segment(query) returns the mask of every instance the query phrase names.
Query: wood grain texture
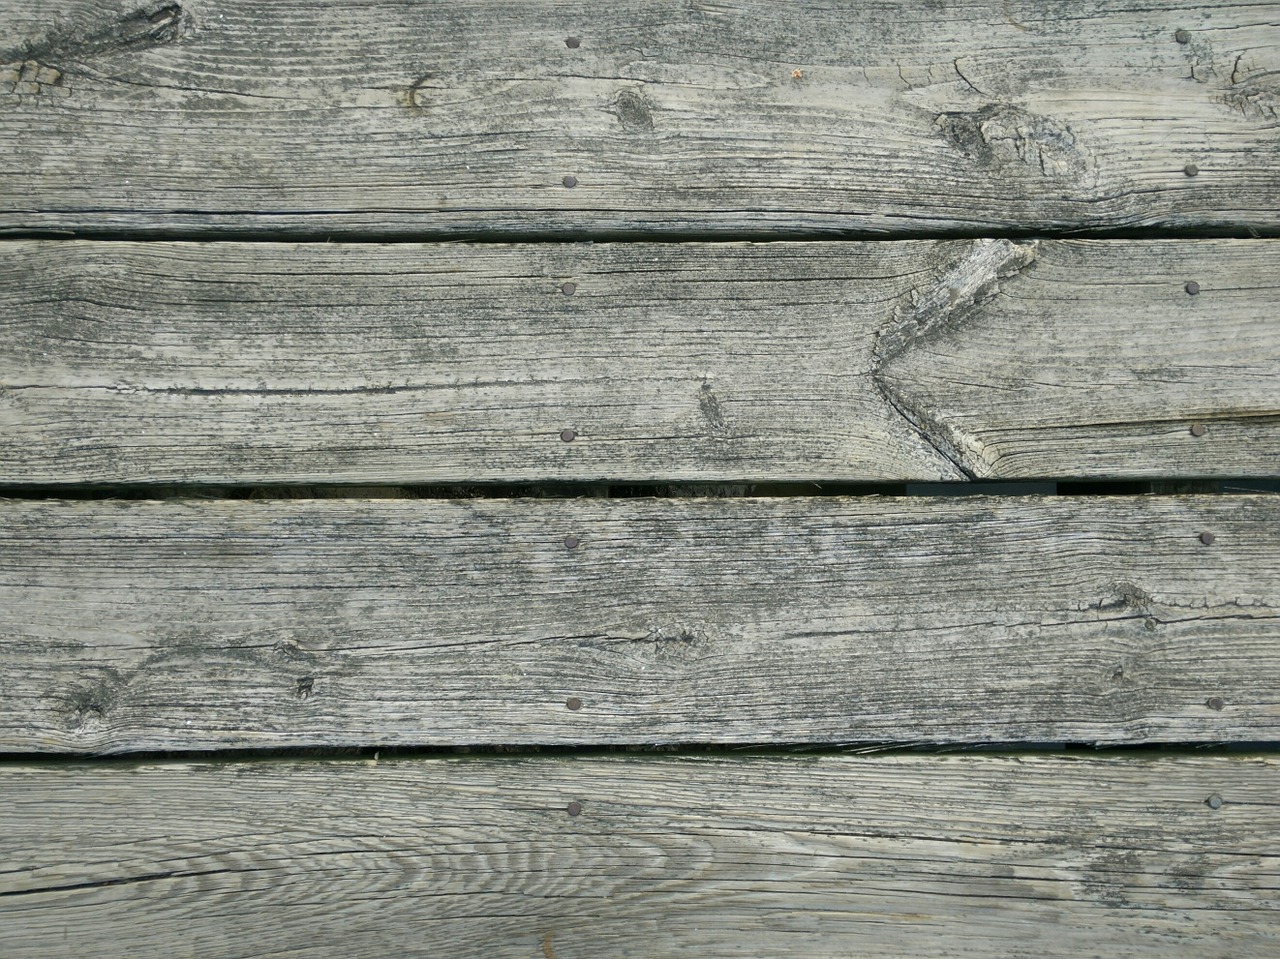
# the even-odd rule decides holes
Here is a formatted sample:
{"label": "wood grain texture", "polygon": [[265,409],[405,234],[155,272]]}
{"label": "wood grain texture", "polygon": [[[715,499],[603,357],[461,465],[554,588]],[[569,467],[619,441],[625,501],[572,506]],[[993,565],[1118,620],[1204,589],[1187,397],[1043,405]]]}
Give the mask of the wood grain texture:
{"label": "wood grain texture", "polygon": [[1280,249],[1274,241],[1049,241],[959,240],[885,243],[417,245],[221,244],[27,241],[5,244],[0,262],[0,482],[473,483],[484,481],[794,481],[1253,476],[1280,475],[1280,336],[1273,310],[1280,293]]}
{"label": "wood grain texture", "polygon": [[1128,957],[1132,959],[1212,959],[1280,952],[1280,765],[1273,758],[884,757],[506,760],[16,766],[0,768],[6,870],[0,874],[0,927],[10,959],[62,959],[69,955],[219,959],[258,957],[675,957]]}
{"label": "wood grain texture", "polygon": [[527,234],[862,231],[896,234],[933,231],[1280,228],[1279,5],[1273,2],[983,0],[770,3],[765,0],[631,0],[606,5],[582,0],[394,2],[390,0],[154,0],[2,0],[0,9],[0,148],[9,159],[0,187],[0,230],[303,231],[313,234]]}
{"label": "wood grain texture", "polygon": [[1280,720],[1280,496],[1233,497],[685,500],[7,502],[0,513],[0,675],[0,752],[115,752],[144,750],[350,745],[1062,741],[1254,741],[1275,739]]}

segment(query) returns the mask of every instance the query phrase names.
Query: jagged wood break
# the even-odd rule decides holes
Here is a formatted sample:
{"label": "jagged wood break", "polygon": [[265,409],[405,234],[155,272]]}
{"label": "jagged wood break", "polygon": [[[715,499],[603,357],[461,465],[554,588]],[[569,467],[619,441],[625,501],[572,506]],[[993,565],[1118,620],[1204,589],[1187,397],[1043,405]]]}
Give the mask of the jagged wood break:
{"label": "jagged wood break", "polygon": [[0,356],[1,483],[382,483],[516,481],[865,481],[1133,477],[1262,476],[1280,474],[1280,343],[1273,308],[1280,295],[1280,249],[1274,241],[1049,241],[957,240],[890,243],[628,244],[499,246],[10,242],[0,258],[0,328],[8,345]]}
{"label": "jagged wood break", "polygon": [[0,0],[0,147],[8,161],[0,186],[0,230],[293,231],[315,236],[599,234],[615,233],[962,232],[1126,229],[1280,230],[1280,138],[1277,134],[1279,20],[1267,3],[1091,0],[1071,12],[1052,0],[838,2],[571,0],[340,3],[329,0],[196,0],[135,6],[86,0]]}

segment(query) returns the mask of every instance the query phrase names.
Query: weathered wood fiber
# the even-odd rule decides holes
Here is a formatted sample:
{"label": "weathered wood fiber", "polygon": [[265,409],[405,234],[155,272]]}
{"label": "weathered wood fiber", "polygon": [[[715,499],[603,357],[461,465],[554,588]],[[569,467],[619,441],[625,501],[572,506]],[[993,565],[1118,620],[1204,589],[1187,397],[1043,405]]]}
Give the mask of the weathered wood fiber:
{"label": "weathered wood fiber", "polygon": [[382,245],[11,242],[0,259],[0,482],[335,482],[911,480],[983,478],[1268,476],[1280,473],[1280,249],[1274,241],[1054,241],[958,240],[891,243]]}
{"label": "weathered wood fiber", "polygon": [[1280,496],[1229,497],[688,500],[6,502],[0,514],[0,674],[0,752],[111,752],[142,750],[336,745],[903,741],[1252,741],[1276,738],[1280,720]]}
{"label": "weathered wood fiber", "polygon": [[0,874],[0,927],[9,959],[64,959],[68,956],[246,959],[250,957],[646,957],[1107,957],[1209,959],[1280,954],[1280,765],[1274,757],[1118,758],[884,756],[860,758],[382,760],[378,762],[9,766],[0,769],[6,871]]}
{"label": "weathered wood fiber", "polygon": [[649,232],[960,231],[1128,228],[1280,229],[1279,3],[1253,2],[990,0],[777,3],[766,0],[571,2],[280,0],[154,0],[1,0],[0,147],[8,161],[0,185],[0,229],[304,231],[333,234],[643,231]]}

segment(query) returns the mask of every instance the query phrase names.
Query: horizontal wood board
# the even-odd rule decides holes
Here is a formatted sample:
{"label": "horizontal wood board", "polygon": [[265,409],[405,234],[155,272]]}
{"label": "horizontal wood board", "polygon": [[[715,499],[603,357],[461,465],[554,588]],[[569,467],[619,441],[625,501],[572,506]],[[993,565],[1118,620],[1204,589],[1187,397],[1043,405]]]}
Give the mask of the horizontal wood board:
{"label": "horizontal wood board", "polygon": [[1118,498],[804,498],[749,500],[628,500],[5,502],[0,510],[0,751],[63,753],[313,746],[834,742],[1225,742],[1276,739],[1280,716],[1280,496]]}
{"label": "horizontal wood board", "polygon": [[447,2],[337,0],[184,0],[174,3],[73,0],[2,0],[0,15],[0,149],[9,160],[0,183],[0,230],[301,232],[324,235],[656,234],[868,231],[891,235],[961,231],[1130,229],[1272,231],[1280,227],[1280,4],[1263,2],[984,0],[771,3],[766,0]]}
{"label": "horizontal wood board", "polygon": [[250,957],[642,957],[1138,957],[1192,959],[1275,956],[1280,949],[1280,766],[1273,757],[1104,758],[935,756],[673,759],[633,758],[6,766],[0,769],[5,868],[0,874],[0,929],[11,959],[62,959],[69,955],[219,959]]}
{"label": "horizontal wood board", "polygon": [[0,245],[0,483],[474,483],[488,481],[869,481],[1280,475],[1280,252],[1275,241],[1018,241],[988,240],[734,244],[314,244],[16,241]]}

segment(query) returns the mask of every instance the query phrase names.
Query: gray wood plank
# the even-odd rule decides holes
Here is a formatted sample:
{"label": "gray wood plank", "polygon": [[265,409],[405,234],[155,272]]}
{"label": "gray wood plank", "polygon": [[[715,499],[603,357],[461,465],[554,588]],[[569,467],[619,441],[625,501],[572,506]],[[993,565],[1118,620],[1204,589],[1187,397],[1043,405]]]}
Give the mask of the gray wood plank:
{"label": "gray wood plank", "polygon": [[0,259],[0,482],[471,483],[486,481],[846,481],[1136,477],[1271,476],[1280,474],[1280,334],[1273,316],[1280,289],[1280,251],[1274,241],[1051,241],[957,240],[886,243],[386,245],[10,242]]}
{"label": "gray wood plank", "polygon": [[259,957],[662,957],[1126,957],[1130,959],[1211,959],[1276,955],[1280,947],[1280,765],[1275,758],[829,757],[802,758],[387,760],[372,762],[6,766],[0,769],[6,871],[0,874],[0,929],[11,959],[64,959],[69,955],[220,959]]}
{"label": "gray wood plank", "polygon": [[1280,228],[1280,139],[1277,135],[1280,4],[1260,2],[989,0],[771,3],[766,0],[634,0],[605,4],[577,0],[405,2],[334,0],[154,0],[3,0],[0,4],[0,149],[10,159],[0,183],[0,229],[242,231],[330,234],[625,233],[872,231],[898,235],[931,231]]}
{"label": "gray wood plank", "polygon": [[1280,496],[1221,497],[822,498],[757,500],[8,501],[0,512],[0,751],[117,753],[121,751],[343,745],[1067,741],[1274,741],[1280,723]]}

